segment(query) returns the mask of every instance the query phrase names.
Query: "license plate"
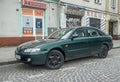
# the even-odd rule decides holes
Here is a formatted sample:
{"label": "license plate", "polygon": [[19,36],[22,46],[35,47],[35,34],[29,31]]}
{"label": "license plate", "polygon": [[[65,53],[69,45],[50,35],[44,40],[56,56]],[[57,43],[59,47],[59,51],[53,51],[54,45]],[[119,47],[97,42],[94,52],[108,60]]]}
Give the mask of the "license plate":
{"label": "license plate", "polygon": [[18,59],[21,59],[20,55],[18,55],[14,56]]}

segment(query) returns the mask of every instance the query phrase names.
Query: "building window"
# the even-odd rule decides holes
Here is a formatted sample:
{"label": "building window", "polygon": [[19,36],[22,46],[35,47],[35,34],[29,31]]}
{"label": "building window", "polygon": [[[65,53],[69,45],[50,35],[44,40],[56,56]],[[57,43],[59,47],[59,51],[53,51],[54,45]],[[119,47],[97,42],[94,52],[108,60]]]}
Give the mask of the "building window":
{"label": "building window", "polygon": [[114,9],[116,8],[116,0],[111,0],[111,8]]}
{"label": "building window", "polygon": [[70,14],[67,15],[66,26],[69,28],[74,27],[81,26],[81,18],[83,17],[75,15],[68,15]]}
{"label": "building window", "polygon": [[100,19],[94,18],[90,18],[90,26],[96,27],[96,28],[100,29],[100,21],[101,23]]}
{"label": "building window", "polygon": [[97,4],[101,4],[102,2],[102,0],[95,0],[96,5]]}

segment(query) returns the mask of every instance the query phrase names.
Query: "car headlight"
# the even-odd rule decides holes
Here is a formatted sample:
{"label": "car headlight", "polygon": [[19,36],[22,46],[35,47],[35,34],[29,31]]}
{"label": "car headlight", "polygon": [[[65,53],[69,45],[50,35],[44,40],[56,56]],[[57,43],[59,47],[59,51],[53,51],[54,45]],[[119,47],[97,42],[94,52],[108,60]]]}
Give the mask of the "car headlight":
{"label": "car headlight", "polygon": [[40,48],[27,48],[29,49],[25,49],[24,52],[39,52],[40,50]]}

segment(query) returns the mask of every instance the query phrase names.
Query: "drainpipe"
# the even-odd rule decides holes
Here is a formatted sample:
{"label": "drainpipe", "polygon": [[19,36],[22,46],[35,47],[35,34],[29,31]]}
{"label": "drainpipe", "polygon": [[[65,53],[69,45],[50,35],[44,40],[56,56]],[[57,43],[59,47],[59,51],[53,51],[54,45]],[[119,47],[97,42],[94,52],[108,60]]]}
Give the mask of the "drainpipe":
{"label": "drainpipe", "polygon": [[19,0],[18,12],[19,18],[19,37],[22,37],[23,33],[22,35],[23,28],[22,15],[22,4],[21,0]]}
{"label": "drainpipe", "polygon": [[58,19],[58,29],[62,28],[61,27],[61,21],[60,20],[61,16],[59,15],[61,15],[61,11],[60,0],[58,2],[58,9],[57,7],[58,11],[58,15],[57,13]]}

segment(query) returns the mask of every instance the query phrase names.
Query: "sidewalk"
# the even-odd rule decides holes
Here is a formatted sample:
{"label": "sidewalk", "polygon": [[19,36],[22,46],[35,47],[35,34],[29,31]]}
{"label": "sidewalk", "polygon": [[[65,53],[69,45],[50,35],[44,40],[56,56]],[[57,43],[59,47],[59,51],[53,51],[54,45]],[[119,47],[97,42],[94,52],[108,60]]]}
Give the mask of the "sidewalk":
{"label": "sidewalk", "polygon": [[113,48],[120,48],[120,40],[113,40]]}
{"label": "sidewalk", "polygon": [[0,65],[9,64],[16,63],[17,62],[15,58],[14,52],[16,48],[17,47],[4,47],[0,48]]}
{"label": "sidewalk", "polygon": [[[10,64],[17,63],[18,63],[16,60],[14,52],[15,52],[16,47],[4,47],[0,48],[0,65]],[[120,40],[113,40],[113,48],[120,48]]]}

